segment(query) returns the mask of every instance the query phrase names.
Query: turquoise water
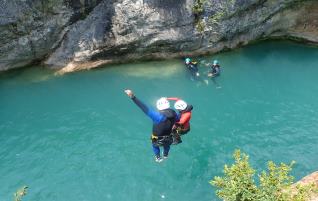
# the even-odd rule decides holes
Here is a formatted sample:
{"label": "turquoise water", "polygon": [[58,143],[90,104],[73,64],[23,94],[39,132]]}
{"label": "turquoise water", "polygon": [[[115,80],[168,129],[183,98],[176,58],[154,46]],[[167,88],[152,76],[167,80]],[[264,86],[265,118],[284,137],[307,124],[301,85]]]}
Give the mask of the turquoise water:
{"label": "turquoise water", "polygon": [[[177,200],[188,201],[198,200],[203,201],[219,200],[214,195],[214,188],[209,185],[209,180],[222,173],[223,165],[230,162],[234,149],[239,148],[250,155],[252,165],[259,170],[265,168],[267,161],[284,162],[297,161],[292,173],[298,179],[318,169],[317,157],[318,153],[318,49],[288,42],[266,42],[213,56],[221,61],[222,75],[212,81],[204,76],[207,70],[203,65],[213,57],[199,58],[201,63],[199,80],[193,80],[189,77],[180,60],[140,63],[116,66],[58,76],[47,70],[35,68],[13,71],[0,74],[0,184],[0,200],[11,200],[13,192],[23,185],[29,185],[29,192],[24,200],[41,201],[66,201],[71,200],[94,201],[108,200],[117,201],[127,200],[134,201],[173,201]],[[155,163],[149,139],[151,128],[151,122],[126,96],[122,91],[127,88],[133,89],[138,97],[151,106],[161,96],[174,96],[181,97],[194,105],[191,133],[183,137],[183,143],[172,147],[169,159],[160,164]]]}

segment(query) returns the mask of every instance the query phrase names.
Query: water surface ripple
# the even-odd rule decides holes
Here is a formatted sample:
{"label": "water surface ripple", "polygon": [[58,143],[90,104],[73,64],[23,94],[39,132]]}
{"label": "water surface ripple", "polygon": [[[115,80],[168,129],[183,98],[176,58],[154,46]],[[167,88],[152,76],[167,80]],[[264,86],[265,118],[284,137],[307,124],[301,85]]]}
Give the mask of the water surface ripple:
{"label": "water surface ripple", "polygon": [[[24,184],[30,187],[26,200],[41,201],[63,201],[73,200],[84,201],[121,200],[140,201],[178,200],[189,201],[197,200],[204,201],[218,200],[213,193],[215,189],[208,184],[209,180],[222,173],[223,164],[230,162],[234,149],[239,148],[250,155],[252,165],[258,170],[266,168],[266,161],[285,162],[298,161],[292,173],[298,179],[318,169],[318,86],[317,82],[318,68],[318,49],[288,42],[267,42],[210,57],[199,58],[201,78],[197,80],[190,79],[180,60],[138,63],[110,67],[60,76],[55,76],[49,71],[38,68],[23,69],[0,74],[0,168],[1,182],[0,196],[1,200],[11,200],[13,192]],[[175,96],[182,97],[194,106],[191,133],[184,137],[182,144],[173,147],[168,160],[160,164],[154,162],[149,139],[151,128],[151,121],[124,95],[123,90],[128,87],[132,88],[143,101],[153,105],[159,96]],[[204,64],[215,58],[221,61],[222,75],[215,80],[207,79]]]}

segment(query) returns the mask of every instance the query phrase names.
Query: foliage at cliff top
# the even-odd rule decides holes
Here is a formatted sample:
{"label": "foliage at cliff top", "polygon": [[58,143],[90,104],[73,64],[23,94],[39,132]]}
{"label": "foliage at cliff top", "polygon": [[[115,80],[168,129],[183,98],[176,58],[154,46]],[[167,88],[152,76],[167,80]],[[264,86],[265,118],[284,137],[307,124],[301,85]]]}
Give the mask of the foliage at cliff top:
{"label": "foliage at cliff top", "polygon": [[240,150],[236,150],[233,155],[235,162],[231,166],[225,165],[224,168],[224,177],[216,176],[212,181],[211,179],[210,184],[218,188],[216,195],[220,198],[227,201],[274,201],[305,201],[310,199],[310,195],[318,189],[314,184],[302,185],[298,185],[294,188],[291,187],[294,178],[289,174],[295,162],[293,160],[289,165],[282,163],[278,165],[271,161],[268,162],[267,171],[262,171],[258,176],[258,182],[255,181],[255,176],[256,170],[252,168],[249,162],[249,156],[245,154],[241,154]]}

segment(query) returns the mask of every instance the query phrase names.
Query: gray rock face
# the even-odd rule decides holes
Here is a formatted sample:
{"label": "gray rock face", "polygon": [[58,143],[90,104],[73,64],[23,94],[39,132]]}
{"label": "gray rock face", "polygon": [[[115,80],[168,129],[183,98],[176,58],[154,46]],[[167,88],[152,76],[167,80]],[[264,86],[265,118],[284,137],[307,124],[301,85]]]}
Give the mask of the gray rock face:
{"label": "gray rock face", "polygon": [[206,0],[202,7],[203,11],[198,13],[193,10],[194,0],[39,0],[0,0],[0,70],[24,66],[36,61],[42,61],[50,67],[61,69],[66,72],[86,68],[91,68],[105,63],[124,62],[140,59],[169,58],[173,57],[206,53],[212,53],[246,44],[252,41],[269,38],[281,37],[304,40],[318,44],[318,0]]}
{"label": "gray rock face", "polygon": [[91,61],[102,60],[106,62],[117,62],[128,61],[134,59],[140,59],[160,57],[174,53],[178,53],[187,46],[189,50],[199,47],[199,40],[194,40],[196,36],[193,27],[193,16],[191,12],[191,2],[184,0],[163,0],[159,1],[141,0],[133,1],[129,0],[117,1],[104,0],[93,11],[89,17],[84,21],[80,21],[74,25],[67,35],[66,39],[56,51],[46,60],[46,64],[57,67],[63,67],[67,65],[67,69],[71,71],[75,68],[92,67],[97,63],[89,63],[85,66],[78,65],[82,62]]}
{"label": "gray rock face", "polygon": [[82,2],[78,0],[0,0],[0,70],[4,70],[24,66],[36,61],[43,60],[48,54],[52,53],[62,40],[65,34],[74,21],[77,21],[90,12],[91,8],[97,5],[98,1]]}
{"label": "gray rock face", "polygon": [[50,49],[53,49],[55,44],[58,42],[60,34],[66,26],[71,15],[71,11],[63,5],[61,1],[43,3],[39,0],[30,1],[8,0],[1,0],[0,9],[0,55],[0,69],[8,69],[27,65],[33,61],[43,59]]}

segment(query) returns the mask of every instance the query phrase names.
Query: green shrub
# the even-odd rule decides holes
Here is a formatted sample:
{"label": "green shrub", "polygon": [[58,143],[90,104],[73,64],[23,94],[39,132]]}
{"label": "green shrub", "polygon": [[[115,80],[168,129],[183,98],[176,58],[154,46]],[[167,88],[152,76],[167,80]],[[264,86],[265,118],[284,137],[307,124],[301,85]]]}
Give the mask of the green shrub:
{"label": "green shrub", "polygon": [[205,24],[202,18],[202,14],[204,13],[204,4],[206,0],[195,0],[192,10],[195,19],[194,20],[196,30],[202,33],[203,31],[204,33],[205,25]]}
{"label": "green shrub", "polygon": [[205,26],[205,24],[203,20],[201,19],[196,23],[196,27],[197,31],[201,32],[200,33],[204,32]]}
{"label": "green shrub", "polygon": [[218,24],[220,20],[224,18],[226,15],[226,13],[222,11],[220,11],[215,14],[209,17],[209,21],[214,24]]}
{"label": "green shrub", "polygon": [[193,12],[195,16],[200,16],[202,13],[203,15],[204,9],[203,5],[206,0],[195,0],[192,10],[192,12]]}
{"label": "green shrub", "polygon": [[236,150],[233,155],[235,162],[231,166],[225,165],[224,170],[224,176],[220,177],[216,176],[213,180],[210,181],[210,184],[218,188],[216,195],[220,198],[227,201],[299,201],[305,201],[309,199],[311,194],[317,189],[313,184],[303,185],[299,185],[292,189],[293,177],[289,175],[295,162],[293,161],[288,165],[281,163],[278,167],[274,162],[270,161],[268,163],[268,171],[262,171],[260,175],[258,175],[258,183],[254,180],[256,171],[249,165],[249,156],[245,154],[241,154],[240,150]]}

